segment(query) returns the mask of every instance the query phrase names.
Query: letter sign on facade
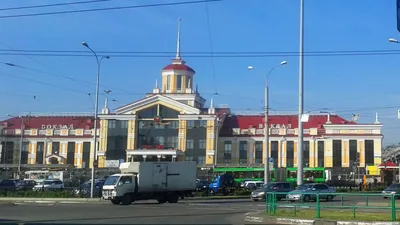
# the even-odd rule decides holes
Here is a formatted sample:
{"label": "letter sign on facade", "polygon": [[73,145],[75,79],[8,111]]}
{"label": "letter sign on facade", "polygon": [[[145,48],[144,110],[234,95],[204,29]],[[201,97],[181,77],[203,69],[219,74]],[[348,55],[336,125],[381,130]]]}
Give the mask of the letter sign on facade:
{"label": "letter sign on facade", "polygon": [[42,126],[41,124],[41,128],[42,130],[49,129],[74,129],[74,128],[73,124],[68,125],[64,124],[57,124],[59,125],[55,124],[51,125],[52,124],[43,124]]}

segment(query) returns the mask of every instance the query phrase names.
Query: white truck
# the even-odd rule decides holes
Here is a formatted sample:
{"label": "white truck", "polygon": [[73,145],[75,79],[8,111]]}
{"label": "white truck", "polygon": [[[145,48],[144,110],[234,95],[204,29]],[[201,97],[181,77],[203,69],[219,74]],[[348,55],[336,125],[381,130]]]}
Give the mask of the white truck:
{"label": "white truck", "polygon": [[193,162],[128,162],[126,163],[121,163],[120,167],[121,173],[110,176],[104,183],[102,193],[103,199],[108,200],[117,205],[128,205],[135,201],[142,200],[156,199],[160,203],[177,203],[180,198],[191,196],[196,187],[197,165]]}

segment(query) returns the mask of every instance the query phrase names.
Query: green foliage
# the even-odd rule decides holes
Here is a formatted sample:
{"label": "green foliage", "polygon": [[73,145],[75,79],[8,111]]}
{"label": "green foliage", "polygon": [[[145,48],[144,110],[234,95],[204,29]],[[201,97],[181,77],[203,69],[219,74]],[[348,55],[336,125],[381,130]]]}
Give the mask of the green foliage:
{"label": "green foliage", "polygon": [[35,198],[78,198],[82,196],[76,195],[70,191],[3,191],[5,192],[0,192],[0,197],[16,197]]}
{"label": "green foliage", "polygon": [[237,196],[241,196],[250,195],[251,193],[251,191],[247,189],[237,189],[234,191],[234,195]]}

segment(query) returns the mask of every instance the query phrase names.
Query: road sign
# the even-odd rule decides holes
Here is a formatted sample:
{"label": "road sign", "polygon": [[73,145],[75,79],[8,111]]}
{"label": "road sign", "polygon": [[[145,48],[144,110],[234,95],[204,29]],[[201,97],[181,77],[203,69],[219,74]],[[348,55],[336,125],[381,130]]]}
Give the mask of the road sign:
{"label": "road sign", "polygon": [[274,162],[274,158],[270,157],[269,160],[270,163],[273,163]]}

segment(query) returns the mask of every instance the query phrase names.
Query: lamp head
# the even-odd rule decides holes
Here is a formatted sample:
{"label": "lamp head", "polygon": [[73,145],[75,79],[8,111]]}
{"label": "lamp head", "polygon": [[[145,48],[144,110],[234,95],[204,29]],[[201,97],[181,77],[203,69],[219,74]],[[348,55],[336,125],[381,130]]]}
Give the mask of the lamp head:
{"label": "lamp head", "polygon": [[283,61],[279,64],[282,65],[286,65],[287,63],[287,61]]}
{"label": "lamp head", "polygon": [[86,47],[90,47],[89,46],[86,42],[82,42],[82,45]]}
{"label": "lamp head", "polygon": [[251,66],[248,66],[249,71],[250,70],[253,70],[254,68],[254,67],[250,65]]}
{"label": "lamp head", "polygon": [[110,56],[104,56],[104,58],[109,59],[110,59]]}
{"label": "lamp head", "polygon": [[391,38],[390,37],[389,42],[395,43],[399,43],[397,39]]}

